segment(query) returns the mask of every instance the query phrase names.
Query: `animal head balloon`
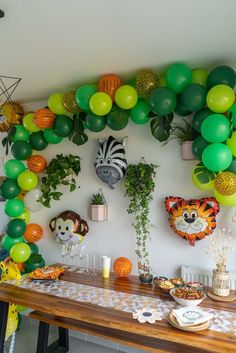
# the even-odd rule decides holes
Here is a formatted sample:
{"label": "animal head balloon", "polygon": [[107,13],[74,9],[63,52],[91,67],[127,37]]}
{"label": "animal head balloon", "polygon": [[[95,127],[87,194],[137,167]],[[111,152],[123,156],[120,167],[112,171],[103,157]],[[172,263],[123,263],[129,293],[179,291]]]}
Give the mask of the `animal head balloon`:
{"label": "animal head balloon", "polygon": [[190,245],[194,246],[196,240],[200,240],[211,234],[216,227],[216,216],[220,209],[219,204],[215,198],[207,198],[186,200],[182,198],[178,197],[166,197],[165,202],[166,211],[169,213],[169,223],[174,232],[184,239],[188,241]]}
{"label": "animal head balloon", "polygon": [[84,236],[88,233],[89,229],[88,225],[86,221],[81,219],[80,215],[72,211],[68,210],[61,213],[50,221],[50,228],[54,235],[57,240],[62,244],[74,244],[82,242],[84,238]]}
{"label": "animal head balloon", "polygon": [[111,135],[106,141],[98,139],[99,148],[96,159],[94,164],[96,172],[99,178],[105,183],[112,189],[114,189],[114,184],[115,184],[124,177],[127,166],[127,162],[125,156],[125,151],[124,147],[127,142],[127,138],[119,140],[115,139]]}
{"label": "animal head balloon", "polygon": [[19,124],[22,122],[22,118],[24,114],[24,112],[23,107],[18,103],[12,102],[8,102],[6,103],[0,107],[0,131],[3,132],[8,131],[12,125]]}

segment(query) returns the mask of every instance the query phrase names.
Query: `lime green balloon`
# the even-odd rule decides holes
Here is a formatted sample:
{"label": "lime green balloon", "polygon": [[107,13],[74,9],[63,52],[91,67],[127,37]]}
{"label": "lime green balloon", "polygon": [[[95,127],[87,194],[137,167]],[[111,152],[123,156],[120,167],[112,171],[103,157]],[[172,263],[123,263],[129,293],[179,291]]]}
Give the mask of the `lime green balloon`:
{"label": "lime green balloon", "polygon": [[16,244],[19,243],[24,242],[24,237],[22,236],[15,238],[13,238],[7,235],[7,234],[3,236],[2,244],[3,248],[9,252],[12,247]]}
{"label": "lime green balloon", "polygon": [[129,118],[129,116],[127,110],[123,110],[115,105],[114,106],[111,111],[107,116],[107,125],[113,130],[118,131],[123,129],[127,126]]}
{"label": "lime green balloon", "polygon": [[111,97],[107,94],[103,92],[98,92],[94,94],[91,97],[89,101],[89,105],[90,109],[95,115],[102,116],[107,115],[110,111],[112,107],[112,101]]}
{"label": "lime green balloon", "polygon": [[200,84],[206,87],[207,83],[208,71],[205,69],[199,68],[197,68],[192,70],[192,83]]}
{"label": "lime green balloon", "polygon": [[149,115],[151,108],[148,102],[142,101],[141,101],[137,103],[134,108],[131,109],[130,114],[131,120],[136,124],[142,125],[147,123],[150,120],[148,115]]}
{"label": "lime green balloon", "polygon": [[19,263],[23,263],[29,259],[31,252],[29,245],[24,242],[20,242],[14,245],[13,245],[10,251],[10,256],[14,262]]}
{"label": "lime green balloon", "polygon": [[229,110],[232,105],[233,105],[235,98],[235,94],[232,88],[223,84],[220,84],[213,87],[209,90],[206,98],[207,106],[214,112],[219,113],[223,113]]}
{"label": "lime green balloon", "polygon": [[25,127],[21,125],[14,125],[14,126],[16,130],[16,131],[12,137],[11,140],[12,142],[21,141],[28,141],[29,137],[29,131],[25,129]]}
{"label": "lime green balloon", "polygon": [[25,207],[23,201],[19,199],[10,199],[5,203],[5,207],[4,210],[6,214],[10,217],[17,217],[21,215],[25,210]]}
{"label": "lime green balloon", "polygon": [[202,123],[201,128],[201,132],[203,137],[206,141],[214,143],[215,142],[222,142],[226,141],[229,136],[231,132],[231,129],[230,122],[224,115],[220,114],[212,114],[208,116],[207,116]]}
{"label": "lime green balloon", "polygon": [[195,170],[193,170],[192,177],[192,181],[195,187],[196,187],[201,190],[205,191],[214,189],[214,179],[209,181],[210,182],[205,183],[201,183],[201,182],[198,177],[198,176],[195,172]]}
{"label": "lime green balloon", "polygon": [[227,145],[230,149],[234,157],[236,157],[236,131],[234,132],[233,132],[230,138],[228,138],[226,143]]}
{"label": "lime green balloon", "polygon": [[1,196],[5,199],[12,199],[16,197],[20,194],[21,190],[21,189],[17,183],[18,182],[14,179],[12,179],[6,178],[1,186],[0,192],[1,190]]}
{"label": "lime green balloon", "polygon": [[94,85],[83,85],[76,90],[75,96],[76,102],[81,109],[87,111],[89,111],[90,107],[89,105],[90,99],[97,91],[97,87]]}
{"label": "lime green balloon", "polygon": [[24,232],[25,234],[26,227],[26,223],[24,220],[20,219],[13,219],[9,221],[6,228],[6,231],[9,236],[13,238],[17,238],[23,236]]}
{"label": "lime green balloon", "polygon": [[55,93],[51,95],[50,96],[48,100],[48,106],[51,111],[56,114],[59,115],[67,114],[67,111],[64,106],[63,102],[64,94],[60,93]]}
{"label": "lime green balloon", "polygon": [[136,104],[138,100],[138,96],[137,92],[135,88],[129,85],[121,85],[117,90],[115,94],[115,101],[118,106],[123,109],[132,109]]}
{"label": "lime green balloon", "polygon": [[220,194],[216,189],[214,192],[214,195],[216,199],[220,204],[220,205],[227,206],[236,206],[236,193],[235,193],[232,195],[227,196]]}
{"label": "lime green balloon", "polygon": [[43,150],[48,146],[48,142],[46,141],[45,141],[43,132],[41,131],[37,131],[39,132],[35,132],[31,133],[29,140],[29,141],[31,145],[34,150],[39,151]]}
{"label": "lime green balloon", "polygon": [[36,188],[38,184],[38,177],[34,172],[26,170],[19,175],[17,179],[18,184],[22,190],[28,191],[32,190]]}
{"label": "lime green balloon", "polygon": [[62,137],[56,134],[52,128],[48,128],[44,130],[43,135],[46,142],[47,140],[47,142],[52,144],[56,144],[60,143],[63,139]]}
{"label": "lime green balloon", "polygon": [[168,69],[166,75],[166,81],[167,85],[173,92],[177,93],[181,93],[192,81],[192,73],[189,67],[186,65],[182,63],[178,63],[171,65]]}
{"label": "lime green balloon", "polygon": [[26,168],[22,162],[16,159],[9,159],[4,165],[4,171],[7,177],[12,179],[16,179],[20,173],[24,171]]}
{"label": "lime green balloon", "polygon": [[228,168],[232,162],[232,153],[229,147],[222,143],[212,143],[204,149],[202,156],[202,160],[206,168],[212,171],[217,172],[222,171]]}
{"label": "lime green balloon", "polygon": [[13,143],[11,150],[12,154],[16,159],[21,160],[25,160],[29,158],[31,156],[32,152],[32,147],[28,142],[24,141],[15,141],[17,142]]}
{"label": "lime green balloon", "polygon": [[103,130],[106,126],[106,118],[103,116],[97,116],[92,113],[88,113],[85,120],[87,126],[89,130],[95,132],[99,132]]}
{"label": "lime green balloon", "polygon": [[34,113],[29,113],[23,117],[23,124],[24,128],[30,132],[35,132],[40,131],[40,129],[34,122]]}
{"label": "lime green balloon", "polygon": [[25,211],[23,213],[16,217],[16,219],[20,219],[25,221],[24,222],[28,224],[30,221],[30,213],[26,208]]}

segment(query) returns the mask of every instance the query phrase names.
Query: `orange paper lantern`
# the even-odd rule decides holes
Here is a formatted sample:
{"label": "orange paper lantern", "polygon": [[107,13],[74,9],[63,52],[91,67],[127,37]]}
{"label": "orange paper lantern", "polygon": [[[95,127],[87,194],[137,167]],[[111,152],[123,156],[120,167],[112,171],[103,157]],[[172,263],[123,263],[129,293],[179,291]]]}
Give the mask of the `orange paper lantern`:
{"label": "orange paper lantern", "polygon": [[27,225],[26,230],[24,236],[25,240],[26,240],[31,243],[34,243],[38,241],[42,238],[43,234],[43,229],[39,224],[31,223]]}
{"label": "orange paper lantern", "polygon": [[120,257],[116,259],[113,266],[113,269],[115,273],[118,277],[128,277],[132,270],[132,264],[130,260],[124,257]]}
{"label": "orange paper lantern", "polygon": [[27,161],[28,168],[33,172],[37,174],[43,173],[45,170],[47,166],[47,162],[45,158],[43,156],[39,155],[32,155]]}
{"label": "orange paper lantern", "polygon": [[55,114],[48,109],[44,108],[40,109],[38,109],[34,114],[34,122],[38,127],[43,129],[50,128],[52,127],[54,122],[55,116]]}
{"label": "orange paper lantern", "polygon": [[119,77],[113,74],[108,74],[110,75],[105,75],[100,78],[98,84],[98,91],[106,93],[109,95],[113,102],[115,101],[115,95],[116,91],[121,85],[121,81]]}

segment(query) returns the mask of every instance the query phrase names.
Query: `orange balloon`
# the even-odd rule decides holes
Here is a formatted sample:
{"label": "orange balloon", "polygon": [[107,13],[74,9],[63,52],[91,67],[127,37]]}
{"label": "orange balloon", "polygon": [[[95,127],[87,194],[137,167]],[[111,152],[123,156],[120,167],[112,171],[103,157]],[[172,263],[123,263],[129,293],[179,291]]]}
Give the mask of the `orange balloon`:
{"label": "orange balloon", "polygon": [[27,161],[28,168],[33,172],[37,174],[43,173],[45,170],[47,166],[47,162],[45,158],[43,156],[39,155],[35,154],[37,155],[32,155]]}
{"label": "orange balloon", "polygon": [[38,241],[42,238],[43,234],[43,228],[38,224],[33,223],[29,223],[26,228],[26,230],[24,236],[24,237],[28,242],[33,243],[37,242]]}
{"label": "orange balloon", "polygon": [[117,89],[121,86],[121,82],[120,78],[116,75],[112,74],[107,74],[109,75],[105,75],[100,78],[98,84],[98,91],[106,93],[110,96],[113,102],[115,101],[115,94]]}
{"label": "orange balloon", "polygon": [[38,109],[34,114],[34,123],[40,128],[44,129],[52,127],[54,122],[55,116],[55,114],[51,111],[49,109],[43,108],[42,109]]}
{"label": "orange balloon", "polygon": [[132,270],[132,264],[130,260],[124,257],[120,257],[116,259],[113,266],[113,269],[116,275],[121,278],[122,277],[128,277],[128,276]]}
{"label": "orange balloon", "polygon": [[16,263],[16,264],[18,268],[21,272],[24,270],[24,263]]}

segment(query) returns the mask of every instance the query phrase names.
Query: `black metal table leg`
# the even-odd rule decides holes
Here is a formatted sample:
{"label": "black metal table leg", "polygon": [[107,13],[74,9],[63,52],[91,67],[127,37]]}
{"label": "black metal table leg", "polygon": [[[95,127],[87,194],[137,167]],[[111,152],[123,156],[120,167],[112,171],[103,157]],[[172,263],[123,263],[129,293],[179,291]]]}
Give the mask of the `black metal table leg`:
{"label": "black metal table leg", "polygon": [[45,323],[40,321],[39,326],[38,333],[37,350],[36,352],[39,353],[47,353],[48,345],[49,328],[49,324]]}
{"label": "black metal table leg", "polygon": [[5,338],[7,322],[8,315],[9,303],[0,301],[0,353],[4,353]]}
{"label": "black metal table leg", "polygon": [[59,346],[63,347],[64,349],[65,347],[65,352],[69,351],[69,336],[68,329],[62,328],[63,327],[58,327],[59,335]]}

